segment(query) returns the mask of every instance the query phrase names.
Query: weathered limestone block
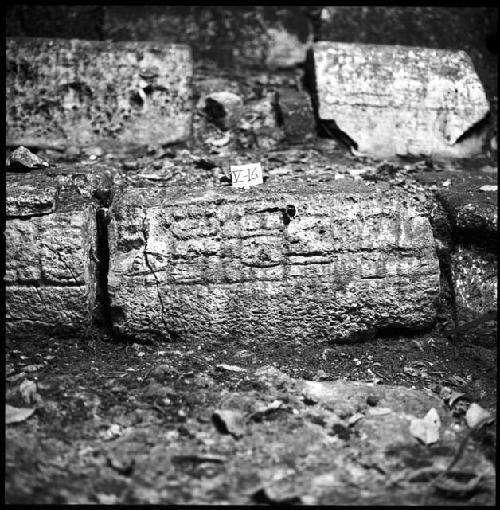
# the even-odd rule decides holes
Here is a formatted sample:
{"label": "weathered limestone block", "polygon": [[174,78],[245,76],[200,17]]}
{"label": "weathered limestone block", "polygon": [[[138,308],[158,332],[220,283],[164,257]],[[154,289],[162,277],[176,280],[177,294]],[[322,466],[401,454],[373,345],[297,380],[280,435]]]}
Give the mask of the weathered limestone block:
{"label": "weathered limestone block", "polygon": [[190,50],[187,46],[140,42],[101,42],[77,40],[34,38],[7,38],[6,59],[6,106],[7,142],[14,145],[30,145],[83,146],[96,145],[112,147],[130,148],[143,145],[184,141],[190,136],[192,119],[192,60]]}
{"label": "weathered limestone block", "polygon": [[62,172],[59,178],[38,172],[24,175],[7,174],[7,183],[5,241],[6,245],[6,270],[4,278],[6,286],[6,323],[8,336],[32,334],[49,334],[65,331],[81,331],[91,324],[96,294],[96,206],[91,197],[91,179],[85,177]]}
{"label": "weathered limestone block", "polygon": [[228,91],[219,91],[211,94],[205,98],[205,112],[210,119],[221,129],[225,131],[234,127],[238,123],[243,112],[243,101],[240,96]]}
{"label": "weathered limestone block", "polygon": [[447,213],[454,243],[450,255],[451,282],[454,289],[456,317],[459,324],[472,320],[484,313],[497,308],[497,279],[498,215],[498,193],[494,191],[480,191],[484,183],[483,179],[478,179],[450,185],[450,187],[439,191],[437,195],[438,199]]}
{"label": "weathered limestone block", "polygon": [[455,234],[461,239],[465,238],[470,242],[481,245],[490,244],[490,248],[494,249],[497,243],[498,223],[498,191],[481,191],[482,181],[477,182],[469,182],[454,184],[447,189],[441,190],[436,194],[448,213]]}
{"label": "weathered limestone block", "polygon": [[388,157],[396,154],[427,155],[438,157],[465,157],[481,152],[483,142],[481,133],[464,136],[468,131],[485,117],[489,110],[489,105],[482,85],[466,52],[402,46],[368,45],[328,42],[319,42],[314,45],[314,64],[318,101],[318,114],[320,119],[335,122],[338,128],[352,139],[360,152],[380,157]]}
{"label": "weathered limestone block", "polygon": [[497,253],[489,253],[480,248],[458,246],[451,255],[451,265],[452,281],[454,289],[456,311],[458,324],[472,320],[478,317],[483,313],[497,309],[498,278],[497,273]]}
{"label": "weathered limestone block", "polygon": [[276,109],[276,93],[268,93],[263,98],[254,100],[247,101],[244,106],[244,112],[238,126],[243,132],[256,142],[257,147],[262,150],[273,149],[283,140],[284,136],[283,129],[279,125]]}
{"label": "weathered limestone block", "polygon": [[277,97],[277,102],[279,114],[287,141],[294,143],[302,143],[306,140],[314,137],[316,130],[314,115],[309,95],[304,92],[291,89],[285,89],[283,88],[278,90]]}
{"label": "weathered limestone block", "polygon": [[435,318],[435,303],[439,290],[439,271],[430,224],[413,200],[402,192],[384,187],[337,183],[330,184],[285,184],[240,191],[229,188],[212,189],[175,186],[170,188],[126,189],[116,194],[111,208],[108,232],[110,251],[108,287],[113,325],[117,334],[133,337],[199,339],[221,338],[230,341],[237,337],[256,340],[304,338],[315,340],[324,338],[345,339],[371,334],[379,328],[399,327],[413,329],[430,327]]}

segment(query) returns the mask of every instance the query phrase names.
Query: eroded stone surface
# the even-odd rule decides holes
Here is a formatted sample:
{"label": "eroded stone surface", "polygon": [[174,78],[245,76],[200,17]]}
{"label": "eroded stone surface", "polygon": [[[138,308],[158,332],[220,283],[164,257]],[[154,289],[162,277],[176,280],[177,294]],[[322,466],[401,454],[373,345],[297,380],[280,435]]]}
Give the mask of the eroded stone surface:
{"label": "eroded stone surface", "polygon": [[453,287],[456,315],[459,324],[472,320],[484,313],[497,308],[497,240],[498,220],[497,191],[481,191],[486,179],[477,179],[462,182],[453,182],[451,186],[438,192],[437,196],[447,213],[454,242],[450,253],[451,282]]}
{"label": "eroded stone surface", "polygon": [[268,186],[242,193],[234,190],[175,187],[168,189],[128,189],[116,195],[110,213],[110,269],[108,280],[113,322],[117,333],[128,335],[154,334],[159,336],[221,338],[231,340],[235,335],[251,339],[305,337],[313,339],[330,338],[347,338],[389,327],[424,328],[431,325],[435,315],[434,303],[438,293],[439,271],[430,224],[414,200],[399,191],[338,183],[330,185]]}
{"label": "eroded stone surface", "polygon": [[458,246],[451,256],[452,277],[458,323],[474,319],[483,313],[497,309],[497,294],[498,290],[497,261],[496,253],[489,253],[477,247],[470,247]]}
{"label": "eroded stone surface", "polygon": [[4,278],[6,286],[6,319],[8,335],[41,334],[46,332],[79,331],[91,325],[96,299],[96,204],[92,198],[92,190],[99,177],[89,171],[66,168],[54,171],[54,176],[41,172],[24,175],[7,174],[7,219],[5,227],[6,257],[6,270]]}
{"label": "eroded stone surface", "polygon": [[301,143],[306,140],[314,138],[316,131],[314,116],[309,95],[305,92],[288,89],[280,89],[277,96],[277,100],[282,123],[287,140],[292,143]]}
{"label": "eroded stone surface", "polygon": [[348,135],[356,143],[358,151],[382,157],[398,154],[428,155],[452,157],[466,157],[481,151],[482,139],[479,135],[461,138],[469,129],[483,119],[490,109],[483,87],[476,74],[469,58],[465,52],[401,46],[368,45],[328,42],[319,42],[314,45],[314,64],[318,96],[318,110],[320,119],[335,121],[339,129]]}
{"label": "eroded stone surface", "polygon": [[6,66],[7,106],[7,143],[18,145],[54,144],[61,146],[87,146],[95,144],[122,147],[182,141],[190,137],[192,117],[191,95],[192,63],[190,49],[186,46],[136,42],[108,42],[39,38],[7,38]]}
{"label": "eroded stone surface", "polygon": [[222,130],[227,130],[235,126],[240,119],[243,109],[243,100],[237,95],[228,91],[219,91],[211,94],[205,98],[205,112],[210,119]]}
{"label": "eroded stone surface", "polygon": [[496,242],[498,226],[498,191],[481,191],[484,181],[476,178],[476,182],[471,181],[452,185],[447,189],[439,190],[438,196],[450,216],[453,228],[458,236],[466,238],[474,244],[489,245],[492,249]]}

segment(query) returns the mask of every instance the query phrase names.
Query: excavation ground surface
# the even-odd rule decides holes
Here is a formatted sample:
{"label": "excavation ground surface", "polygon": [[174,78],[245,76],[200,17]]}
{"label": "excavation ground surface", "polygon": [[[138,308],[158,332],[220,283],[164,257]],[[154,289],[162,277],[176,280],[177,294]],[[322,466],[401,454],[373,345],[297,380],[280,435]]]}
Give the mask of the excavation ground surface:
{"label": "excavation ground surface", "polygon": [[[436,445],[425,445],[413,438],[395,450],[388,447],[377,455],[364,447],[367,440],[355,430],[365,420],[366,406],[336,414],[347,420],[358,411],[363,416],[347,430],[322,417],[322,406],[296,390],[296,379],[323,382],[335,380],[368,381],[367,397],[383,385],[400,385],[423,390],[438,399],[448,391],[465,393],[467,399],[493,411],[496,406],[496,355],[494,331],[484,328],[451,341],[433,333],[411,337],[378,338],[368,342],[339,345],[327,343],[304,345],[299,338],[289,343],[262,344],[258,342],[225,344],[212,343],[152,345],[118,344],[100,339],[54,339],[11,343],[7,356],[7,402],[16,407],[33,407],[36,412],[25,421],[6,427],[6,503],[246,503],[285,502],[331,504],[493,504],[494,479],[483,478],[473,491],[461,491],[467,479],[453,493],[435,489],[436,459],[443,454]],[[455,455],[466,432],[463,416],[455,409],[452,420],[458,432],[444,452],[447,462]],[[491,438],[469,440],[465,452],[482,452],[493,459],[495,454]],[[466,460],[459,468],[468,473],[475,466]],[[390,435],[392,430],[380,424],[377,434]],[[37,384],[30,396],[27,380]],[[218,416],[219,410],[230,409],[233,414]],[[396,471],[404,475],[396,481]],[[19,386],[24,382],[24,397]]]}
{"label": "excavation ground surface", "polygon": [[[496,320],[449,338],[442,332],[452,325],[442,316],[432,331],[403,336],[397,333],[349,343],[288,341],[210,342],[129,343],[112,341],[108,336],[9,339],[6,351],[6,404],[34,412],[6,426],[5,495],[6,503],[155,504],[257,504],[264,503],[354,505],[494,505],[496,422],[471,435],[463,415],[471,402],[496,415],[497,385]],[[266,177],[275,182],[286,176],[307,180],[310,159],[326,161],[322,170],[328,181],[335,172],[354,178],[346,169],[362,170],[366,163],[342,152],[331,140],[316,140],[315,152],[298,148],[276,151],[245,145],[249,140],[235,136],[230,142],[241,149],[239,164],[265,155]],[[497,164],[495,160],[473,160],[464,171],[420,162],[427,169],[404,168],[406,163],[378,164],[378,172],[364,172],[373,180],[383,180],[417,193],[416,185],[440,190],[447,181],[481,175],[496,180]],[[227,183],[228,155],[223,147],[205,145],[193,183],[214,178],[215,185]],[[168,150],[161,156],[106,160],[138,173],[153,166],[164,181],[173,170]],[[423,417],[434,407],[443,421],[438,440],[427,444],[409,432],[411,419]],[[195,139],[201,144],[211,137],[223,138],[222,132],[205,124],[199,111],[195,117]],[[310,394],[311,390],[330,392],[327,401]],[[352,380],[361,383],[357,390],[347,384]],[[57,154],[44,155],[57,165]],[[345,381],[333,389],[332,381]],[[492,107],[496,119],[496,95]]]}

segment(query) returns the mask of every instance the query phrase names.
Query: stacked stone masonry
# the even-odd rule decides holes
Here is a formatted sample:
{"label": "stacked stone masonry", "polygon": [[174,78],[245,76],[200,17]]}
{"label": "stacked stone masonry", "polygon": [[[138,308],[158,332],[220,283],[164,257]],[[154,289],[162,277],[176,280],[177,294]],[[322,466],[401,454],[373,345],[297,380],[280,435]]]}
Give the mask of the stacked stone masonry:
{"label": "stacked stone masonry", "polygon": [[[96,324],[108,324],[117,336],[140,338],[286,338],[295,337],[345,339],[369,336],[385,328],[429,329],[435,321],[440,276],[433,234],[426,212],[412,195],[388,187],[315,178],[318,168],[308,168],[310,186],[284,177],[245,192],[219,186],[217,180],[188,187],[177,184],[194,182],[189,167],[175,168],[171,177],[152,184],[138,177],[129,184],[115,168],[74,166],[7,176],[6,275],[7,330],[9,334],[63,330],[82,331]],[[102,43],[58,40],[10,39],[7,44],[7,137],[11,144],[25,141],[64,148],[97,144],[107,150],[136,145],[161,144],[190,139],[192,114],[191,91],[192,62],[188,47],[145,43]],[[497,303],[491,268],[496,276],[496,259],[463,246],[463,236],[471,225],[490,239],[496,238],[497,217],[492,208],[457,203],[452,190],[439,196],[460,246],[452,247],[451,266],[458,308],[467,305],[472,284],[477,306],[466,312],[473,315]],[[281,113],[287,136],[301,140],[313,126],[303,92],[281,96]],[[445,130],[454,144],[469,124],[480,119],[487,109],[478,92],[478,101],[450,103]],[[332,78],[330,65],[320,69],[320,60],[340,53],[345,56],[347,46],[318,43],[315,52],[320,116],[329,117],[327,89]],[[447,53],[451,71],[461,83],[479,90],[464,55]],[[416,61],[439,61],[435,54],[420,53]],[[472,280],[462,261],[477,269]],[[366,57],[373,47],[359,50]],[[396,56],[407,49],[395,48]]]}

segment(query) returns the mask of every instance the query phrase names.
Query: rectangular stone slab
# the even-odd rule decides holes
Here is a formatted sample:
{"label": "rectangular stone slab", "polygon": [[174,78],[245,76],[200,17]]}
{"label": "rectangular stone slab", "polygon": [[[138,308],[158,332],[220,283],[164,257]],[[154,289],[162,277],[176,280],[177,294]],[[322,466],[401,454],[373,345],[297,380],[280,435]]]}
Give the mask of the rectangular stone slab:
{"label": "rectangular stone slab", "polygon": [[108,287],[113,325],[116,334],[135,338],[247,340],[349,339],[372,334],[377,330],[392,327],[416,329],[429,327],[435,319],[435,303],[439,290],[439,269],[430,224],[416,202],[399,190],[337,181],[331,184],[268,184],[245,191],[226,188],[208,190],[200,187],[126,189],[116,193],[110,212],[108,231],[110,254]]}
{"label": "rectangular stone slab", "polygon": [[191,133],[192,113],[192,61],[190,48],[183,45],[168,45],[146,42],[108,42],[39,38],[8,38],[6,44],[6,105],[7,143],[12,145],[77,146],[99,145],[104,148],[118,148],[125,149],[152,144],[163,144],[188,140]]}
{"label": "rectangular stone slab", "polygon": [[56,334],[64,331],[81,332],[91,325],[96,299],[96,263],[93,255],[96,251],[96,206],[91,197],[92,176],[61,172],[58,177],[37,172],[30,174],[7,174],[5,239],[6,247],[6,270],[4,278],[6,289],[6,328],[8,337],[31,335]]}
{"label": "rectangular stone slab", "polygon": [[407,155],[430,155],[442,157],[465,157],[481,152],[482,138],[478,133],[462,138],[465,133],[484,118],[489,110],[489,105],[482,85],[466,52],[405,46],[351,44],[321,41],[314,44],[314,67],[318,100],[318,114],[320,119],[335,122],[340,130],[349,136],[357,145],[358,151],[380,157],[388,157],[396,154]]}

